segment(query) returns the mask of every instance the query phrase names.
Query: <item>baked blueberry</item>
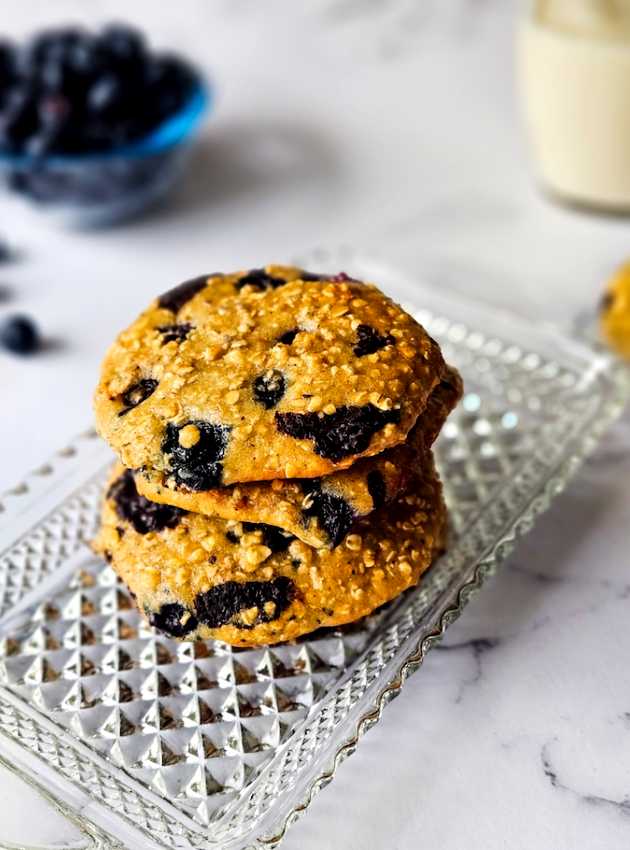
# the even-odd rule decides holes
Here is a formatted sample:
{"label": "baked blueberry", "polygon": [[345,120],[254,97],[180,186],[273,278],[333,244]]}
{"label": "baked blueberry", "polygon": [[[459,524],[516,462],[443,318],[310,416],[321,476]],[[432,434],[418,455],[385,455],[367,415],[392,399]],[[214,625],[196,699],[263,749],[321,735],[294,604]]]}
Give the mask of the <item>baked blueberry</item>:
{"label": "baked blueberry", "polygon": [[300,328],[294,328],[285,332],[278,338],[277,342],[287,345],[291,345],[297,335],[300,331]]}
{"label": "baked blueberry", "polygon": [[160,531],[166,528],[173,528],[177,526],[182,518],[187,512],[178,508],[149,501],[138,493],[132,472],[127,470],[110,486],[107,496],[113,500],[118,516],[132,525],[136,532],[143,534]]}
{"label": "baked blueberry", "polygon": [[162,334],[162,344],[166,344],[172,341],[175,341],[179,343],[185,340],[194,326],[190,323],[176,323],[160,326],[156,329]]}
{"label": "baked blueberry", "polygon": [[204,275],[186,281],[159,296],[158,303],[159,307],[176,313],[201,290],[205,287],[209,278],[214,276],[218,273],[211,273],[213,274]]}
{"label": "baked blueberry", "polygon": [[322,490],[319,480],[314,479],[302,481],[302,489],[308,494],[307,507],[303,508],[304,517],[317,517],[321,526],[326,532],[333,548],[337,546],[343,540],[350,529],[356,517],[354,512],[346,500],[338,495]]}
{"label": "baked blueberry", "polygon": [[385,483],[382,473],[377,470],[373,470],[368,473],[367,480],[368,491],[372,499],[373,509],[376,510],[386,503],[387,491]]}
{"label": "baked blueberry", "polygon": [[257,290],[262,291],[272,288],[274,289],[284,285],[288,282],[282,278],[270,275],[262,268],[252,270],[235,282],[235,286],[239,291],[246,286],[250,286]]}
{"label": "baked blueberry", "polygon": [[395,345],[395,339],[391,334],[381,335],[378,331],[366,324],[360,324],[357,329],[357,335],[358,339],[353,348],[354,353],[359,357],[374,353],[379,350],[389,345]]}
{"label": "baked blueberry", "polygon": [[0,347],[17,354],[28,354],[33,352],[40,346],[40,336],[37,327],[33,321],[27,316],[18,315],[9,317],[4,320],[0,323]]}
{"label": "baked blueberry", "polygon": [[182,638],[194,631],[197,627],[198,623],[194,616],[179,603],[166,603],[156,612],[149,613],[149,621],[150,625],[167,635],[177,638]]}
{"label": "baked blueberry", "polygon": [[331,279],[329,275],[307,272],[309,271],[301,270],[299,277],[302,281],[307,282],[315,282],[324,280]]}
{"label": "baked blueberry", "polygon": [[220,461],[224,457],[227,446],[230,427],[198,420],[181,425],[168,423],[161,448],[168,461],[168,468],[174,477],[176,484],[194,491],[207,490],[220,485],[222,480],[222,465]]}
{"label": "baked blueberry", "polygon": [[[293,582],[285,576],[280,576],[272,580],[244,582],[228,581],[198,595],[195,601],[195,611],[198,621],[211,628],[215,628],[232,622],[238,613],[255,607],[258,609],[257,622],[267,622],[277,618],[291,603],[294,597],[295,587]],[[269,613],[269,603],[273,603],[273,611]],[[237,621],[234,625],[246,627]]]}
{"label": "baked blueberry", "polygon": [[315,452],[326,459],[337,461],[347,456],[360,453],[366,450],[374,433],[382,429],[387,423],[398,423],[400,419],[400,410],[383,410],[370,403],[364,406],[341,406],[332,414],[280,412],[275,413],[276,426],[280,432],[297,439],[313,440]]}
{"label": "baked blueberry", "polygon": [[249,533],[259,531],[262,533],[262,543],[274,553],[285,551],[295,538],[294,536],[278,527],[262,523],[243,522],[243,529],[245,533]]}
{"label": "baked blueberry", "polygon": [[130,386],[121,396],[121,400],[124,406],[118,415],[123,416],[127,414],[130,410],[136,407],[152,395],[157,387],[159,382],[151,378],[146,379],[142,379]]}
{"label": "baked blueberry", "polygon": [[277,405],[284,395],[286,391],[286,382],[282,373],[277,370],[271,370],[255,378],[253,385],[253,396],[257,402],[267,409],[271,409]]}

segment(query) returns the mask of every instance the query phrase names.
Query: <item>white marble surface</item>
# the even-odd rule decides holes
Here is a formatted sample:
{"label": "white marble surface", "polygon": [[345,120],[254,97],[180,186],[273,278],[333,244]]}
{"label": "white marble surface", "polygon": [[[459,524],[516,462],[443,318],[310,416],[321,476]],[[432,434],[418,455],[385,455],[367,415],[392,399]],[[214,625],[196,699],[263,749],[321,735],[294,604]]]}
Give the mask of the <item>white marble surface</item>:
{"label": "white marble surface", "polygon": [[[0,199],[0,227],[24,249],[21,262],[0,269],[0,280],[13,294],[0,308],[35,314],[54,346],[29,362],[0,356],[0,386],[2,392],[0,490],[42,461],[90,419],[89,399],[99,359],[110,338],[155,292],[201,271],[282,260],[316,245],[348,243],[411,265],[435,285],[452,286],[564,324],[597,300],[601,278],[628,252],[628,221],[585,216],[551,206],[536,192],[528,170],[513,89],[512,34],[517,3],[500,0],[319,0],[302,4],[268,0],[180,0],[173,4],[23,0],[4,4],[1,29],[18,34],[50,20],[130,17],[150,29],[158,42],[186,48],[217,79],[218,101],[194,170],[171,206],[124,228],[89,234],[65,234],[16,204]],[[628,531],[630,524],[630,428],[621,423],[500,574],[468,609],[358,750],[287,838],[286,849],[413,850],[420,848],[496,850],[547,847],[557,850],[620,850],[630,844],[630,593]],[[0,843],[65,844],[74,833],[0,769]]]}

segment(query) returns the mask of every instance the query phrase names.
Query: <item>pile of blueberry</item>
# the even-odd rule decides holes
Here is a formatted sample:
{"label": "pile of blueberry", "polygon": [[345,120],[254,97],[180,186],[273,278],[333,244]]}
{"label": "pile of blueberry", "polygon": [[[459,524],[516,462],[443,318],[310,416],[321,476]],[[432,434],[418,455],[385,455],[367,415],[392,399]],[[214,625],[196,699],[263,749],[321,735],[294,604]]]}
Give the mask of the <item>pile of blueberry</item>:
{"label": "pile of blueberry", "polygon": [[95,34],[76,28],[49,29],[38,34],[22,47],[0,40],[0,152],[40,157],[47,154],[73,154],[107,151],[143,138],[184,105],[197,86],[197,77],[191,66],[173,54],[157,54],[149,51],[141,33],[126,25],[112,25]]}

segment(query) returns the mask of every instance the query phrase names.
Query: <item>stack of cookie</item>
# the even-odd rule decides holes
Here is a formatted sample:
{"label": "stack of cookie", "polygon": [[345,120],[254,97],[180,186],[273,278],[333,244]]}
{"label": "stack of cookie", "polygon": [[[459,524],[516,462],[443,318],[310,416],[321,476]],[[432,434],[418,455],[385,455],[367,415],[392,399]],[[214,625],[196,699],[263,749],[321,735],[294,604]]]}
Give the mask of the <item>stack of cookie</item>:
{"label": "stack of cookie", "polygon": [[205,275],[163,294],[121,335],[107,353],[95,397],[97,428],[121,458],[107,487],[100,531],[94,545],[127,584],[150,623],[173,638],[216,638],[242,647],[284,641],[321,627],[346,623],[365,615],[416,583],[445,545],[446,511],[430,448],[461,393],[460,375],[445,363],[438,345],[413,318],[374,287],[346,276],[310,274],[294,267],[272,266],[243,273]]}

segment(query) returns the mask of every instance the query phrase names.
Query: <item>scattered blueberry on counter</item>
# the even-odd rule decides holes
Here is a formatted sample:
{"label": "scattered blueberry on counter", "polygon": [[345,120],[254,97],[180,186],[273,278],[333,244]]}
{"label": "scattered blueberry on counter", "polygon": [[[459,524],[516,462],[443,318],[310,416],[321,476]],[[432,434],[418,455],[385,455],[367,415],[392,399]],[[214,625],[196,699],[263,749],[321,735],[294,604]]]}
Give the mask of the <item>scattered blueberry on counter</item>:
{"label": "scattered blueberry on counter", "polygon": [[29,317],[22,315],[12,315],[0,321],[0,348],[21,355],[30,354],[39,348],[41,340],[37,326]]}
{"label": "scattered blueberry on counter", "polygon": [[49,154],[73,154],[107,151],[143,138],[184,105],[197,86],[197,75],[189,65],[175,55],[154,53],[149,50],[141,33],[125,25],[111,25],[97,33],[71,27],[43,30],[22,47],[0,40],[0,152],[40,157]]}
{"label": "scattered blueberry on counter", "polygon": [[7,241],[0,235],[0,263],[7,262],[12,258],[12,251]]}

